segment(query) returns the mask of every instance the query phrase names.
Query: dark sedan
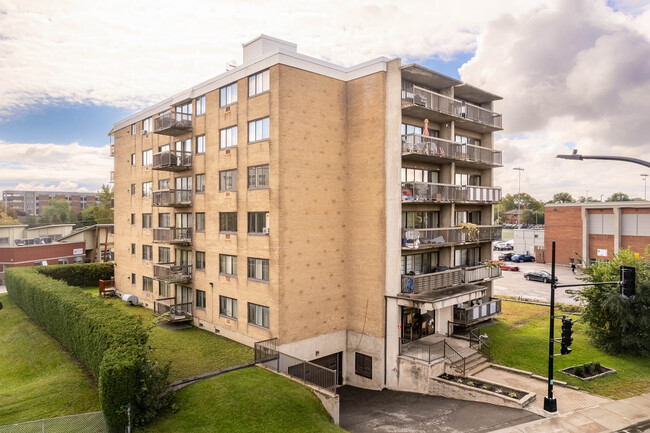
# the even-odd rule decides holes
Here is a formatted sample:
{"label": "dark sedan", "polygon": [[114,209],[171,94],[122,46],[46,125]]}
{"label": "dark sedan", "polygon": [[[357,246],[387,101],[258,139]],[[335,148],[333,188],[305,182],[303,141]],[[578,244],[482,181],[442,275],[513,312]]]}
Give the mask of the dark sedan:
{"label": "dark sedan", "polygon": [[[546,283],[550,283],[551,281],[551,274],[544,270],[538,270],[534,271],[528,272],[524,274],[524,278],[525,278],[530,281],[538,281]],[[555,279],[556,284],[558,280],[556,276]]]}
{"label": "dark sedan", "polygon": [[519,254],[512,256],[511,261],[519,263],[524,262],[535,262],[535,260],[534,256],[532,256],[524,254]]}
{"label": "dark sedan", "polygon": [[511,261],[512,257],[515,254],[511,253],[503,253],[498,256],[498,259],[502,261]]}

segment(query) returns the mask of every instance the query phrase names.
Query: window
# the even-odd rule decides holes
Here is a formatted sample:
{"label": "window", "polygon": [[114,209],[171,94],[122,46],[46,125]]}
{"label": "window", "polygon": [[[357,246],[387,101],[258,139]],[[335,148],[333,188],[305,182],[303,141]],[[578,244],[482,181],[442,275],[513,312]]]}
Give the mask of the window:
{"label": "window", "polygon": [[135,213],[131,213],[131,225],[135,225]]}
{"label": "window", "polygon": [[260,140],[268,139],[270,134],[269,131],[269,119],[267,116],[266,118],[255,120],[249,122],[249,143]]}
{"label": "window", "polygon": [[438,183],[438,171],[409,168],[401,168],[401,182],[423,182]]}
{"label": "window", "polygon": [[170,297],[171,292],[170,287],[170,283],[168,282],[163,281],[159,281],[159,296],[165,298]]}
{"label": "window", "polygon": [[134,194],[135,196],[136,186],[135,184],[131,184],[131,193],[132,197]]}
{"label": "window", "polygon": [[69,262],[68,258],[62,258],[64,259],[59,259],[58,262],[59,265],[64,265],[65,263],[65,265],[69,264]]}
{"label": "window", "polygon": [[480,255],[480,247],[474,247],[476,248],[458,249],[455,250],[455,259],[454,266],[474,266],[479,265],[481,260]]}
{"label": "window", "polygon": [[409,134],[413,134],[422,135],[423,128],[419,126],[416,126],[402,123],[401,126],[401,131],[402,135]]}
{"label": "window", "polygon": [[206,267],[205,258],[205,252],[196,251],[196,270],[199,271],[205,271],[205,265]]}
{"label": "window", "polygon": [[143,250],[143,254],[142,259],[148,261],[152,261],[153,259],[153,251],[152,246],[148,245],[144,245],[142,246]]}
{"label": "window", "polygon": [[136,156],[135,154],[131,154],[131,165],[134,166],[136,165]]}
{"label": "window", "polygon": [[142,197],[151,197],[152,195],[152,182],[143,182],[142,185]]}
{"label": "window", "polygon": [[144,166],[148,166],[152,165],[153,161],[153,155],[152,150],[147,150],[142,152],[142,165]]}
{"label": "window", "polygon": [[143,291],[152,293],[153,291],[153,280],[152,278],[143,276]]}
{"label": "window", "polygon": [[153,128],[152,127],[153,123],[152,122],[152,117],[150,117],[142,121],[142,128],[143,134],[145,134],[151,132],[152,132]]}
{"label": "window", "polygon": [[220,232],[228,232],[237,233],[237,212],[220,212]]}
{"label": "window", "polygon": [[356,352],[355,353],[355,374],[372,380],[372,357]]}
{"label": "window", "polygon": [[432,253],[412,254],[401,256],[401,272],[403,276],[413,272],[417,274],[425,274],[433,272],[438,267],[439,259],[439,252],[430,252]]}
{"label": "window", "polygon": [[269,328],[269,309],[268,307],[255,304],[251,303],[248,303],[248,323],[252,324],[266,328]]}
{"label": "window", "polygon": [[248,278],[258,280],[269,282],[269,259],[250,258],[249,256],[248,261]]}
{"label": "window", "polygon": [[167,190],[171,189],[169,187],[170,183],[168,182],[171,180],[167,179],[160,179],[158,182],[158,190]]}
{"label": "window", "polygon": [[479,146],[481,145],[481,141],[478,139],[476,139],[469,137],[457,134],[455,136],[455,141],[459,143],[472,145]]}
{"label": "window", "polygon": [[195,183],[196,187],[196,192],[199,193],[204,193],[205,191],[205,174],[197,174]]}
{"label": "window", "polygon": [[205,114],[205,95],[202,96],[196,99],[196,116]]}
{"label": "window", "polygon": [[170,226],[170,214],[168,213],[160,213],[158,216],[158,226],[161,228],[169,228]]}
{"label": "window", "polygon": [[270,77],[269,70],[267,70],[254,75],[249,77],[249,97],[268,91],[270,86]]}
{"label": "window", "polygon": [[226,255],[220,254],[220,271],[219,269],[220,274],[231,276],[237,276],[237,256]]}
{"label": "window", "polygon": [[9,245],[9,238],[7,237],[2,237],[4,238],[0,238],[0,245]]}
{"label": "window", "polygon": [[82,263],[83,261],[83,257],[81,256],[75,256],[74,259],[74,263]]}
{"label": "window", "polygon": [[131,243],[131,254],[134,255],[136,254],[136,245],[135,243]]}
{"label": "window", "polygon": [[221,192],[230,191],[237,191],[237,170],[235,169],[230,170],[220,171],[220,185],[219,189]]}
{"label": "window", "polygon": [[196,137],[196,154],[201,154],[205,153],[205,135],[201,135]]}
{"label": "window", "polygon": [[459,226],[462,223],[471,223],[477,225],[481,225],[481,211],[455,211],[455,225]]}
{"label": "window", "polygon": [[235,299],[223,296],[219,296],[220,303],[220,307],[219,314],[223,316],[229,317],[235,319],[237,318],[237,300]]}
{"label": "window", "polygon": [[168,247],[159,247],[158,250],[158,262],[161,263],[171,263],[170,248]]}
{"label": "window", "polygon": [[205,232],[205,213],[202,212],[198,213],[198,211],[195,215],[196,217],[196,221],[195,230],[198,232]]}
{"label": "window", "polygon": [[237,82],[231,84],[220,89],[220,108],[230,104],[237,102]]}
{"label": "window", "polygon": [[475,175],[463,173],[455,173],[455,185],[468,185],[481,186],[481,175]]}
{"label": "window", "polygon": [[439,228],[439,212],[435,211],[410,211],[406,212],[402,212],[402,229],[416,229]]}
{"label": "window", "polygon": [[237,126],[226,128],[220,130],[220,149],[223,149],[237,146]]}
{"label": "window", "polygon": [[152,228],[152,214],[150,213],[143,213],[142,216],[142,228],[144,229],[148,229]]}
{"label": "window", "polygon": [[131,275],[131,283],[132,285],[136,285],[136,275],[137,274],[133,273]]}
{"label": "window", "polygon": [[196,307],[199,309],[205,309],[206,307],[206,295],[205,291],[199,290],[197,288],[196,293]]}
{"label": "window", "polygon": [[131,135],[136,135],[136,124],[131,124]]}
{"label": "window", "polygon": [[248,167],[248,188],[250,189],[269,188],[269,164],[264,165]]}
{"label": "window", "polygon": [[268,234],[268,230],[264,230],[269,226],[267,224],[268,212],[248,212],[248,234]]}

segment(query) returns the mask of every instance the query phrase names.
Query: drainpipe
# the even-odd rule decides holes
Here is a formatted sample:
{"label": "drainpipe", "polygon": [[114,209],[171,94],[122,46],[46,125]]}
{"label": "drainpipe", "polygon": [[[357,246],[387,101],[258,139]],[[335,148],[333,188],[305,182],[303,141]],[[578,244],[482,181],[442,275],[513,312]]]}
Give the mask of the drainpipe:
{"label": "drainpipe", "polygon": [[384,335],[384,379],[383,384],[384,388],[386,387],[387,375],[387,332],[388,334],[387,325],[387,298],[385,295],[385,314]]}

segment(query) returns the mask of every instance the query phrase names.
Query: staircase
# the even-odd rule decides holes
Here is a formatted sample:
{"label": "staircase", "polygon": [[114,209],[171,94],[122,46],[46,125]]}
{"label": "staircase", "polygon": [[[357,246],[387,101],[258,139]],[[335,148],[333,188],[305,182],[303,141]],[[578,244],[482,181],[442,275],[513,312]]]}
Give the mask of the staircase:
{"label": "staircase", "polygon": [[447,363],[451,369],[455,370],[455,372],[466,376],[471,376],[481,371],[490,366],[490,361],[480,352],[472,348],[465,347],[463,348],[456,348],[454,351],[455,354],[459,355],[461,359],[456,359],[452,363],[452,359],[448,358]]}

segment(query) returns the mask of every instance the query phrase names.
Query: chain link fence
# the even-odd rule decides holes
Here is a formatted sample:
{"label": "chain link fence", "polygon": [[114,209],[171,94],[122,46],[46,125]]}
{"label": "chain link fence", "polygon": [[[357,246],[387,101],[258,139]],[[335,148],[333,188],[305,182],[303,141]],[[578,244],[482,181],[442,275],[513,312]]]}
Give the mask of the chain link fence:
{"label": "chain link fence", "polygon": [[0,433],[108,433],[108,429],[106,425],[103,413],[100,411],[96,412],[32,421],[17,424],[0,426]]}

